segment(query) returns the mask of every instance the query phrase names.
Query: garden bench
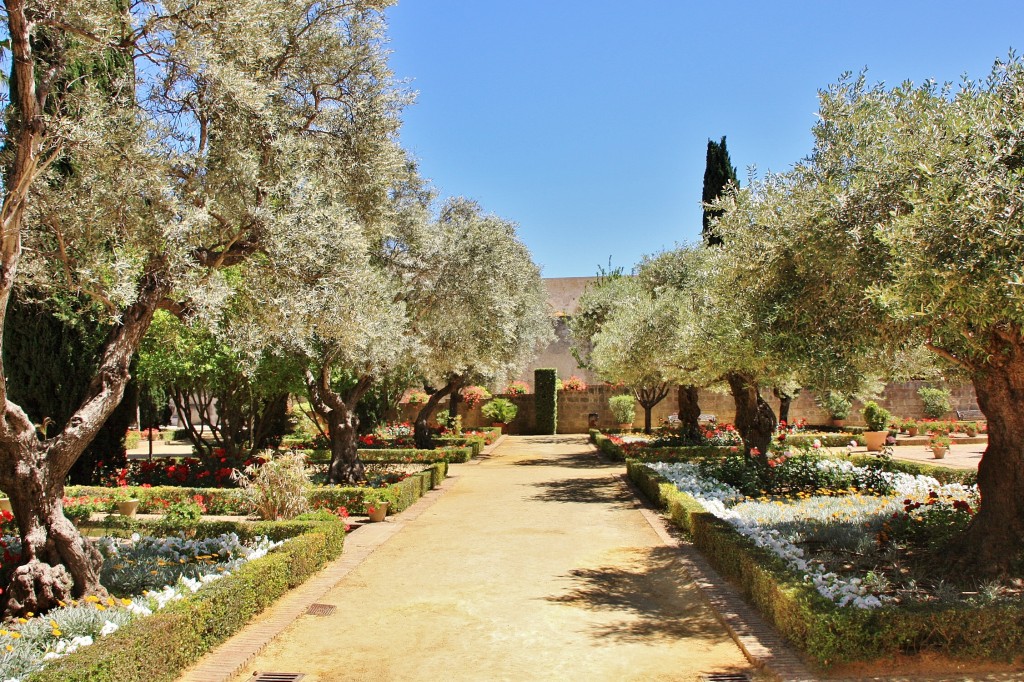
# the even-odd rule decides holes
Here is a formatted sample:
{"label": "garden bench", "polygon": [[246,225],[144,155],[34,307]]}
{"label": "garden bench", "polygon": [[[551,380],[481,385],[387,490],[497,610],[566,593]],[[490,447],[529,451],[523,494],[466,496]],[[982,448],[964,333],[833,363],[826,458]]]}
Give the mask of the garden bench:
{"label": "garden bench", "polygon": [[698,421],[700,422],[717,423],[717,415],[703,413],[698,416]]}
{"label": "garden bench", "polygon": [[980,410],[956,410],[958,420],[963,421],[973,421],[986,420],[984,413]]}

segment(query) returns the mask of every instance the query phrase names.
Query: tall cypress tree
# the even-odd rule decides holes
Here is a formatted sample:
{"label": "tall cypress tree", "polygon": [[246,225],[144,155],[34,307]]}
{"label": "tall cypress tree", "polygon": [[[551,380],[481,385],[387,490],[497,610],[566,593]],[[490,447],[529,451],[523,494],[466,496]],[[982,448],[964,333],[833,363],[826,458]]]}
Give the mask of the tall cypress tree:
{"label": "tall cypress tree", "polygon": [[[732,165],[726,145],[726,137],[723,135],[720,142],[708,141],[702,197],[702,201],[705,205],[712,202],[721,195],[726,185],[731,181],[739,186],[736,170]],[[706,245],[719,245],[723,243],[721,237],[711,232],[709,225],[710,219],[721,215],[720,211],[709,210],[704,206],[702,222],[702,234]]]}

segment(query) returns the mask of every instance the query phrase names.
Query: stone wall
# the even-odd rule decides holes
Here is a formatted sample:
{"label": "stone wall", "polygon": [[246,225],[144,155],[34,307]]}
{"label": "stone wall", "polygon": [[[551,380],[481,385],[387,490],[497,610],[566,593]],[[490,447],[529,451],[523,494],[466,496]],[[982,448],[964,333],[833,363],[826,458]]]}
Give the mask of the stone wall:
{"label": "stone wall", "polygon": [[[625,393],[623,389],[596,383],[583,392],[561,391],[558,397],[558,433],[587,433],[591,413],[596,415],[598,428],[614,428],[618,426],[612,418],[608,404],[609,397]],[[878,402],[896,416],[902,418],[924,418],[923,405],[917,393],[918,388],[931,384],[922,380],[898,384],[888,384]],[[735,422],[734,400],[726,391],[702,390],[700,394],[701,413],[715,416],[720,423]],[[812,392],[803,390],[790,407],[790,420],[806,419],[809,424],[829,424],[829,415],[818,406]],[[508,398],[519,406],[519,411],[508,431],[513,434],[531,434],[535,424],[533,394]],[[955,410],[979,409],[971,384],[950,385],[952,409],[945,418],[955,419]],[[677,393],[674,388],[665,399],[652,410],[652,425],[656,427],[670,415],[677,413]],[[459,404],[465,428],[490,425],[482,416],[479,406],[467,411],[464,403]],[[860,402],[856,401],[846,422],[851,425],[863,425]],[[767,388],[761,394],[778,414],[779,402]],[[415,417],[417,410],[403,405],[400,418],[411,421]],[[633,425],[638,428],[643,427],[643,410],[638,403]],[[441,409],[448,409],[446,401],[441,404]]]}

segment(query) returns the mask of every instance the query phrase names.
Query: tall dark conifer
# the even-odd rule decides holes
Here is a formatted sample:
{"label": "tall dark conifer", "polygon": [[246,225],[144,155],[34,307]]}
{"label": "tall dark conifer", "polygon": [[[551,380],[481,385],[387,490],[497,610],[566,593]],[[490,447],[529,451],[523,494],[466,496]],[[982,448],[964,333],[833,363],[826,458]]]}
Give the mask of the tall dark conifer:
{"label": "tall dark conifer", "polygon": [[[708,141],[702,197],[702,201],[705,205],[711,203],[721,195],[723,190],[730,181],[739,186],[736,170],[732,165],[726,145],[726,137],[723,135],[720,142]],[[707,245],[719,245],[723,243],[721,237],[711,232],[709,226],[710,219],[719,216],[722,212],[709,210],[705,207],[703,211],[702,230],[703,239]]]}

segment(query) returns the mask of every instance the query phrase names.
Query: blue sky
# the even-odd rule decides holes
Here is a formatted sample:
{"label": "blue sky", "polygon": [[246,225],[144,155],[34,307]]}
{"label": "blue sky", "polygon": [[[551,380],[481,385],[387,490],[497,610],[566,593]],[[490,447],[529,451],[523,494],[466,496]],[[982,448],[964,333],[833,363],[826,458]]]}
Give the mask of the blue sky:
{"label": "blue sky", "polygon": [[727,136],[730,155],[743,181],[749,166],[781,172],[809,152],[819,90],[836,81],[842,72],[867,68],[870,81],[959,81],[962,74],[984,78],[994,61],[1015,47],[1023,51],[1024,1],[877,1],[693,2],[658,0],[618,4],[601,0],[402,0],[388,11],[393,71],[419,93],[416,104],[406,111],[402,140],[443,196],[462,195],[478,200],[486,209],[518,223],[521,236],[548,277],[589,276],[609,260],[628,269],[642,256],[699,237],[700,201],[707,140]]}

